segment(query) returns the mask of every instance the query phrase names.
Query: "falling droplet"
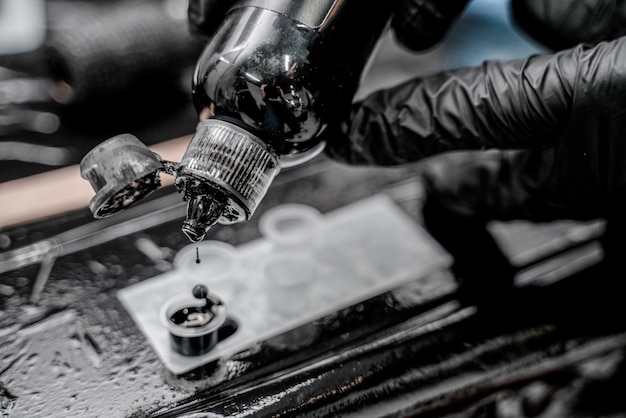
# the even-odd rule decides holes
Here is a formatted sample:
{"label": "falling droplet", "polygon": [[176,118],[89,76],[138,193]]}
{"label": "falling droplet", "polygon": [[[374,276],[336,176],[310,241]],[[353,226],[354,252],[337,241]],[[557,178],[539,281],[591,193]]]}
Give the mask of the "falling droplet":
{"label": "falling droplet", "polygon": [[197,246],[196,249],[196,262],[198,265],[201,261],[199,255],[199,250]]}

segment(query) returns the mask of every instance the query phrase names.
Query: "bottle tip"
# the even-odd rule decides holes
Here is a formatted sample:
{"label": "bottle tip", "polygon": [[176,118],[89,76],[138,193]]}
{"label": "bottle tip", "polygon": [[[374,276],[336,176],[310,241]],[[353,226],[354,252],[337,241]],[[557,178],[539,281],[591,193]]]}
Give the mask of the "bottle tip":
{"label": "bottle tip", "polygon": [[182,230],[185,235],[193,242],[200,242],[205,238],[206,234],[211,227],[217,223],[224,210],[225,206],[222,202],[215,199],[215,197],[205,194],[201,194],[192,197],[188,202],[186,219],[183,221]]}

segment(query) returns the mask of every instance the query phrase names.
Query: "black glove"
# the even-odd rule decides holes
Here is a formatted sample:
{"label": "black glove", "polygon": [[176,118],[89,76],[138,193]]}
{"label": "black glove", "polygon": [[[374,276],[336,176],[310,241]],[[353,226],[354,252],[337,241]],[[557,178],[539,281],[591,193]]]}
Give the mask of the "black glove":
{"label": "black glove", "polygon": [[421,51],[431,48],[441,41],[450,27],[458,18],[470,0],[400,0],[391,22],[396,38],[402,45],[414,51]]}
{"label": "black glove", "polygon": [[586,220],[606,217],[609,229],[613,228],[611,248],[623,247],[620,241],[625,231],[621,219],[626,211],[626,142],[622,139],[626,128],[626,37],[592,46],[580,46],[550,55],[540,55],[508,62],[486,62],[480,67],[451,70],[429,77],[416,79],[383,91],[376,92],[355,106],[345,128],[347,134],[328,144],[327,151],[333,158],[351,163],[372,164],[399,164],[415,161],[447,151],[497,149],[486,155],[463,152],[429,158],[423,166],[429,201],[458,217],[483,223],[487,220],[526,219],[540,221],[563,219]]}
{"label": "black glove", "polygon": [[574,46],[580,43],[588,43],[595,44],[604,40],[613,39],[626,34],[626,0],[512,0],[511,4],[513,21],[521,29],[543,45],[556,51]]}
{"label": "black glove", "polygon": [[188,5],[188,16],[189,28],[192,34],[204,39],[210,38],[221,23],[229,9],[235,2],[235,0],[189,0]]}

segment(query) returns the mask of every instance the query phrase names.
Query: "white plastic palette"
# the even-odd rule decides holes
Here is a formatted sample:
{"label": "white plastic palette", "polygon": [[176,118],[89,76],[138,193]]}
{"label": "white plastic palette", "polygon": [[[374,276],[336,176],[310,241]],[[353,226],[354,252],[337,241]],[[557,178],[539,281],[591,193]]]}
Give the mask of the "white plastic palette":
{"label": "white plastic palette", "polygon": [[[179,268],[120,290],[118,297],[155,350],[166,367],[175,374],[181,374],[220,358],[227,358],[250,347],[254,344],[385,292],[449,266],[452,259],[425,230],[385,195],[376,195],[321,216],[314,240],[305,247],[277,248],[268,239],[261,238],[236,247],[237,267],[228,271],[228,276],[212,284],[210,278],[195,277],[184,269]],[[208,353],[198,356],[182,356],[170,348],[169,334],[160,317],[163,306],[175,298],[188,297],[192,299],[191,292],[193,284],[204,283],[226,303],[229,317],[237,322],[238,328],[234,334],[220,342]],[[293,282],[281,285],[269,282],[277,268],[299,273]],[[190,252],[188,246],[181,251]]]}

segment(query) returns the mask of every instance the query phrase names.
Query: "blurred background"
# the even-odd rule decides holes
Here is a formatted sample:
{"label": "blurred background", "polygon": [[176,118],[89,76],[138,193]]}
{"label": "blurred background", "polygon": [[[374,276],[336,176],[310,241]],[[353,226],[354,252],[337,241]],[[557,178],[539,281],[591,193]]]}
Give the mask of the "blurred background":
{"label": "blurred background", "polygon": [[77,164],[85,153],[99,142],[119,133],[131,132],[148,144],[152,144],[193,132],[196,118],[190,99],[191,71],[203,44],[189,34],[186,18],[187,4],[186,0],[108,0],[104,1],[52,0],[0,0],[0,157],[1,163],[0,178],[2,182],[72,164]]}

